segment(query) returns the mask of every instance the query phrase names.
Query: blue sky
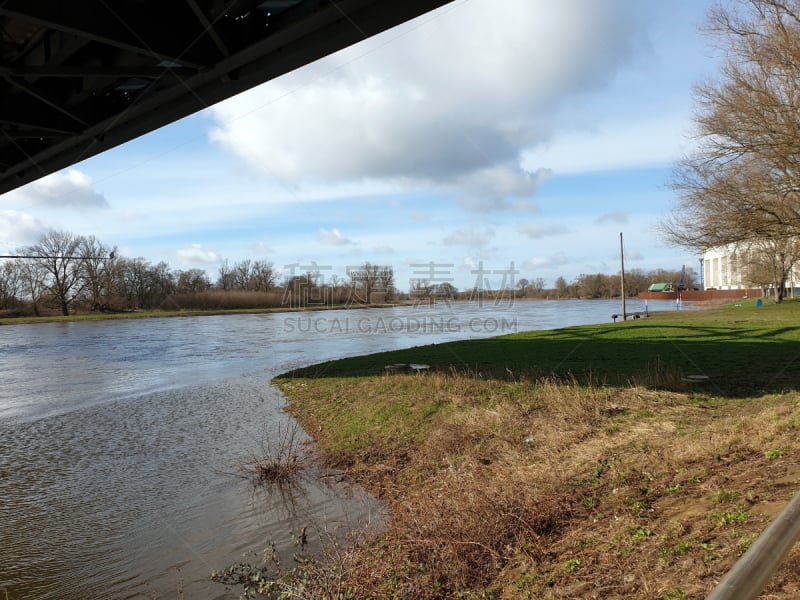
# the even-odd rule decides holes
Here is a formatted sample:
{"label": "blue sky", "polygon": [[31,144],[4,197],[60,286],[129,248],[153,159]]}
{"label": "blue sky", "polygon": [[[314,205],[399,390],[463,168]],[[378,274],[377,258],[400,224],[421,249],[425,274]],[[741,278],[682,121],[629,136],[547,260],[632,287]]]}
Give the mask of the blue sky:
{"label": "blue sky", "polygon": [[326,277],[367,261],[394,266],[397,286],[404,290],[433,263],[442,277],[462,289],[474,286],[480,270],[491,272],[488,284],[497,288],[513,262],[517,277],[571,280],[582,273],[615,273],[619,267],[619,232],[624,234],[627,269],[696,267],[698,256],[664,244],[655,232],[658,219],[672,210],[674,194],[667,184],[674,162],[691,149],[692,85],[715,75],[716,62],[709,42],[699,31],[710,3],[705,0],[644,1],[632,0],[456,0],[445,7],[68,169],[0,197],[0,252],[7,253],[53,228],[94,236],[126,256],[168,262],[173,269],[204,268],[214,280],[222,260],[265,259],[284,271],[316,265]]}

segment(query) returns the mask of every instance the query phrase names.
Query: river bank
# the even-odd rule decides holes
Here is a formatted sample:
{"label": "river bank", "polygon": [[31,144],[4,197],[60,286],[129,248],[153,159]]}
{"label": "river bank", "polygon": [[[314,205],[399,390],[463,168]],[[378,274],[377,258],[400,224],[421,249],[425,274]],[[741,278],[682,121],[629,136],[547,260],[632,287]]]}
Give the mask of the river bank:
{"label": "river bank", "polygon": [[[800,384],[793,368],[800,334],[800,303],[759,307],[749,302],[688,314],[667,313],[632,322],[523,333],[494,339],[449,343],[330,362],[292,372],[275,380],[289,400],[288,409],[315,439],[326,463],[344,470],[387,504],[391,515],[386,532],[349,550],[346,564],[338,564],[336,584],[352,588],[354,597],[633,598],[703,598],[796,491],[800,476]],[[769,585],[770,598],[794,598],[800,591],[795,574],[800,566],[800,553],[796,549]],[[426,362],[434,372],[424,375],[383,375],[384,364]],[[330,582],[325,565],[317,565],[317,584]]]}

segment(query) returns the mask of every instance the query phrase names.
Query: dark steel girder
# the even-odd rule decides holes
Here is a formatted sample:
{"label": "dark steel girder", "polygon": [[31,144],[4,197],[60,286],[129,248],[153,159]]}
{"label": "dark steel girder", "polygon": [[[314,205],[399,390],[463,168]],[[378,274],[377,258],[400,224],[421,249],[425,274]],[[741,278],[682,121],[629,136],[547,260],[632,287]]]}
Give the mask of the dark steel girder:
{"label": "dark steel girder", "polygon": [[0,9],[0,194],[104,151],[318,59],[452,1],[446,0],[153,0],[3,0]]}

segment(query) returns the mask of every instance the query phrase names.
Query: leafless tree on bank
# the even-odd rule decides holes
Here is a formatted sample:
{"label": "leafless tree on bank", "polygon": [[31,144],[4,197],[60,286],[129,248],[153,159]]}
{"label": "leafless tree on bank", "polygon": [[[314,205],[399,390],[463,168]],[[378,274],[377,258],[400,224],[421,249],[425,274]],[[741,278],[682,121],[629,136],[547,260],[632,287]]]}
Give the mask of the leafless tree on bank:
{"label": "leafless tree on bank", "polygon": [[667,242],[701,251],[711,248],[770,239],[777,243],[800,235],[800,0],[736,0],[726,6],[719,5],[710,10],[707,31],[725,54],[718,79],[697,85],[695,91],[698,108],[695,121],[698,146],[696,151],[677,165],[672,182],[679,195],[679,202],[672,216],[662,222],[662,231]]}

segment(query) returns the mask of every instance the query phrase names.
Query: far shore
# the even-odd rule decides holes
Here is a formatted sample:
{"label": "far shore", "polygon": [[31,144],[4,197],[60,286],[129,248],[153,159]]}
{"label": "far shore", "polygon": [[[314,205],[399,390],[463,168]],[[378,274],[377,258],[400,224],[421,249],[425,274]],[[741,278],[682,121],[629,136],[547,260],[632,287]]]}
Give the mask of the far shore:
{"label": "far shore", "polygon": [[250,314],[285,313],[316,311],[381,308],[396,306],[403,306],[403,304],[365,304],[361,305],[321,305],[298,307],[292,307],[288,306],[240,309],[217,309],[199,310],[195,309],[179,310],[137,310],[81,312],[66,316],[59,314],[49,314],[38,316],[27,315],[23,316],[0,316],[0,326],[5,325],[48,323],[58,322],[130,319],[166,318]]}
{"label": "far shore", "polygon": [[[476,301],[468,299],[446,299],[431,303],[408,300],[392,303],[350,304],[326,304],[299,306],[276,306],[249,308],[183,309],[155,310],[140,310],[136,309],[112,311],[79,311],[66,316],[58,313],[52,309],[48,309],[46,314],[38,316],[26,314],[17,316],[10,311],[0,311],[0,326],[7,325],[81,321],[187,317],[250,314],[284,313],[335,310],[407,307],[440,303],[467,303]],[[613,300],[621,302],[621,298],[559,298],[547,296],[540,297],[526,296],[513,297],[513,302],[544,302]],[[694,304],[708,306],[713,306],[730,301],[722,299],[699,299]],[[674,299],[669,297],[646,298],[640,296],[625,299],[629,301],[634,301],[651,299],[666,300]]]}

